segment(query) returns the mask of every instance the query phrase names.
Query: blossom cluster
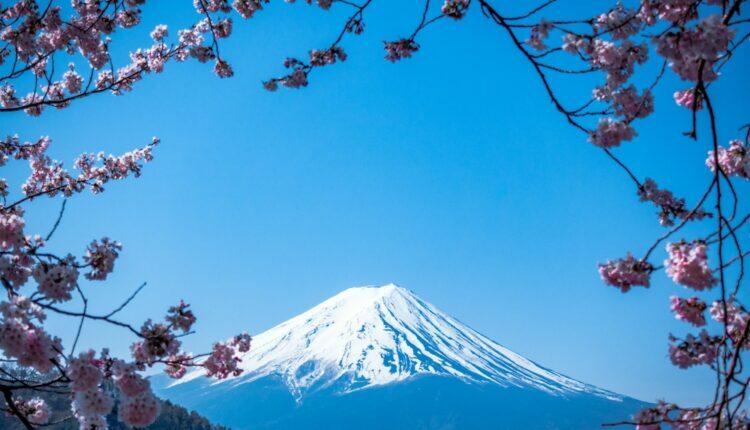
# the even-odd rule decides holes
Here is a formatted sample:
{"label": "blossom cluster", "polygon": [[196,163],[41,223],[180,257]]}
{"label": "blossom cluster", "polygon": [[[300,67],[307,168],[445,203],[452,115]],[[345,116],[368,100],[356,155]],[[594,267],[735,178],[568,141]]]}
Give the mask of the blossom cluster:
{"label": "blossom cluster", "polygon": [[697,297],[691,297],[686,299],[675,296],[670,297],[671,309],[675,314],[676,318],[697,326],[704,326],[706,323],[704,312],[707,307],[706,303],[701,300]]}
{"label": "blossom cluster", "polygon": [[714,172],[716,168],[716,158],[718,158],[718,164],[722,172],[728,176],[737,176],[746,179],[750,179],[750,150],[746,144],[740,140],[735,139],[730,142],[728,148],[719,146],[716,156],[713,151],[709,151],[706,161],[707,166]]}
{"label": "blossom cluster", "polygon": [[653,179],[647,178],[639,188],[638,193],[641,202],[645,202],[649,201],[660,208],[659,221],[662,226],[674,226],[674,219],[693,220],[700,220],[707,217],[711,217],[713,215],[701,208],[697,208],[692,211],[687,209],[685,200],[681,198],[676,198],[671,191],[664,189],[660,189]]}
{"label": "blossom cluster", "polygon": [[23,416],[32,424],[39,425],[46,425],[50,420],[51,414],[51,410],[48,404],[41,397],[35,397],[27,399],[19,398],[15,399],[14,406],[20,413]]}
{"label": "blossom cluster", "polygon": [[734,300],[730,299],[726,303],[717,300],[712,305],[710,311],[712,319],[726,326],[726,331],[733,343],[737,346],[746,349],[750,349],[750,345],[748,329],[748,322],[750,322],[750,315],[745,308],[740,305]]}
{"label": "blossom cluster", "polygon": [[647,262],[637,259],[629,253],[626,257],[612,261],[607,262],[599,265],[599,273],[606,284],[619,288],[623,293],[627,292],[634,286],[650,287],[650,275],[654,268]]}
{"label": "blossom cluster", "polygon": [[667,275],[671,277],[674,282],[695,290],[704,290],[713,287],[718,281],[714,276],[712,271],[708,265],[707,248],[705,242],[698,240],[691,242],[683,241],[667,244],[668,257],[664,263]]}
{"label": "blossom cluster", "polygon": [[[215,59],[214,72],[220,77],[233,76],[232,68],[226,60],[218,56],[217,40],[231,36],[234,21],[229,15],[234,10],[243,18],[250,18],[268,0],[234,0],[230,6],[228,0],[207,0],[194,2],[197,12],[204,17],[188,28],[178,31],[176,43],[168,42],[169,31],[166,25],[157,25],[151,33],[153,45],[131,51],[129,61],[117,69],[110,53],[113,33],[137,26],[141,23],[141,6],[146,0],[109,0],[105,2],[73,2],[69,16],[63,16],[69,9],[53,4],[40,7],[37,0],[17,0],[2,10],[4,24],[0,32],[0,38],[7,46],[0,51],[0,67],[8,64],[7,78],[16,78],[27,73],[33,75],[34,88],[25,95],[20,94],[16,86],[8,79],[0,87],[0,110],[24,110],[28,115],[39,116],[47,105],[60,109],[67,107],[77,98],[108,90],[117,95],[131,91],[134,84],[148,74],[162,72],[167,62],[174,60],[179,62],[194,59],[202,63]],[[77,52],[85,59],[91,69],[90,73],[79,73],[74,62],[70,62],[67,67],[56,67],[57,53],[72,54]],[[318,5],[327,9],[332,2],[320,0]],[[54,75],[56,70],[66,70],[59,76]],[[10,52],[15,58],[9,62]],[[91,76],[87,81],[82,75]]]}
{"label": "blossom cluster", "polygon": [[686,368],[697,365],[710,364],[716,359],[721,341],[721,337],[717,336],[710,336],[706,330],[701,330],[698,336],[689,334],[681,341],[670,335],[669,355],[672,362],[675,366],[682,368]]}

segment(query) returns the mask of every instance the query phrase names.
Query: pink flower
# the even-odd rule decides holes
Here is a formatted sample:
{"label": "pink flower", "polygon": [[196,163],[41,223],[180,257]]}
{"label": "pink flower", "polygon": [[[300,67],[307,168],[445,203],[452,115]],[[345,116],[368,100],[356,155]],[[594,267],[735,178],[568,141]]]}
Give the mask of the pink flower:
{"label": "pink flower", "polygon": [[156,419],[160,411],[160,405],[158,401],[151,391],[145,391],[135,396],[131,397],[126,396],[122,398],[118,407],[118,418],[126,425],[137,427],[146,427],[152,424]]}
{"label": "pink flower", "polygon": [[188,309],[190,305],[181,301],[177,306],[173,306],[169,308],[166,320],[170,323],[171,327],[182,330],[185,333],[189,332],[196,319],[192,311]]}
{"label": "pink flower", "polygon": [[95,240],[88,246],[83,260],[92,267],[92,271],[86,274],[85,277],[90,280],[105,280],[108,274],[112,272],[114,268],[114,262],[122,249],[122,244],[105,237],[100,242]]}
{"label": "pink flower", "polygon": [[544,40],[548,38],[550,29],[551,31],[554,27],[553,24],[547,21],[543,20],[538,24],[532,27],[530,37],[524,42],[538,51],[542,51],[548,48],[544,43]]}
{"label": "pink flower", "polygon": [[180,379],[185,375],[188,366],[193,365],[193,359],[192,355],[185,353],[181,353],[176,355],[170,356],[167,360],[167,364],[164,371],[169,376],[175,379]]}
{"label": "pink flower", "polygon": [[612,93],[612,105],[616,114],[624,117],[626,121],[631,121],[636,118],[644,118],[650,115],[654,111],[653,102],[653,96],[647,88],[642,95],[638,95],[636,88],[632,85]]}
{"label": "pink flower", "polygon": [[229,63],[222,59],[217,59],[214,69],[214,73],[221,78],[233,77],[234,73]]}
{"label": "pink flower", "polygon": [[701,241],[688,242],[682,241],[675,243],[671,243],[667,245],[667,249],[669,256],[664,263],[667,275],[671,277],[674,282],[699,291],[712,287],[718,282],[708,265],[707,256],[707,248],[705,243]]}
{"label": "pink flower", "polygon": [[99,367],[99,363],[95,358],[95,354],[93,350],[89,350],[79,354],[78,358],[73,358],[69,360],[68,368],[67,372],[68,376],[71,380],[71,388],[74,392],[78,392],[95,390],[99,385],[102,380],[103,375]]}
{"label": "pink flower", "polygon": [[677,319],[682,320],[697,326],[702,326],[706,324],[706,321],[703,313],[707,307],[706,303],[695,297],[685,299],[675,296],[670,297],[671,305],[671,310],[674,312]]}
{"label": "pink flower", "polygon": [[636,423],[636,430],[659,430],[661,423],[669,419],[669,413],[675,408],[671,405],[669,405],[662,401],[659,401],[656,407],[646,408],[642,409],[634,416],[634,420]]}
{"label": "pink flower", "polygon": [[700,220],[706,217],[710,217],[713,215],[700,208],[696,210],[691,214],[691,211],[686,208],[685,200],[676,198],[671,191],[664,189],[659,189],[656,182],[647,177],[637,192],[641,202],[651,201],[660,208],[659,221],[662,226],[670,226],[674,225],[674,219],[681,219]]}
{"label": "pink flower", "polygon": [[636,34],[641,28],[642,22],[635,11],[625,9],[618,3],[615,8],[606,13],[602,14],[597,18],[595,23],[596,27],[611,34],[613,39],[625,39],[630,36]]}
{"label": "pink flower", "polygon": [[713,171],[715,171],[715,163],[717,158],[722,172],[729,176],[734,175],[746,179],[750,179],[750,152],[745,144],[739,140],[731,140],[729,148],[719,147],[717,152],[719,156],[715,158],[714,151],[709,151],[706,161],[706,165]]}
{"label": "pink flower", "polygon": [[244,332],[235,336],[231,341],[231,345],[236,348],[238,352],[248,352],[250,349],[252,338],[247,332]]}
{"label": "pink flower", "polygon": [[716,336],[712,337],[703,329],[697,338],[689,333],[684,340],[680,342],[675,338],[670,336],[669,356],[673,364],[684,369],[696,365],[707,364],[711,363],[716,359],[718,352],[718,346],[722,339]]}
{"label": "pink flower", "polygon": [[711,318],[722,324],[726,324],[726,330],[735,346],[742,341],[745,349],[750,348],[750,343],[747,338],[743,339],[745,332],[750,321],[750,315],[743,307],[739,305],[733,300],[729,300],[726,304],[726,322],[725,319],[724,304],[720,301],[715,301],[712,305],[710,310]]}
{"label": "pink flower", "polygon": [[14,403],[19,412],[32,424],[41,425],[47,424],[49,422],[51,415],[51,410],[45,401],[37,396],[30,399],[16,399]]}
{"label": "pink flower", "polygon": [[649,287],[650,283],[650,274],[654,268],[647,262],[635,259],[629,252],[626,257],[599,265],[599,271],[600,275],[606,284],[620,288],[623,293],[628,291],[634,286],[640,286]]}
{"label": "pink flower", "polygon": [[165,324],[154,324],[151,320],[147,320],[143,325],[140,332],[144,340],[136,342],[131,345],[131,351],[136,362],[144,364],[152,364],[157,360],[176,354],[180,347],[180,343],[175,337],[171,330]]}
{"label": "pink flower", "polygon": [[445,0],[441,8],[442,14],[457,20],[463,18],[470,4],[470,0]]}
{"label": "pink flower", "polygon": [[25,221],[23,218],[23,212],[20,208],[16,209],[6,210],[0,204],[0,250],[7,250],[20,249],[24,244],[24,231]]}
{"label": "pink flower", "polygon": [[619,146],[624,141],[631,141],[637,134],[633,128],[626,122],[622,121],[617,121],[610,118],[603,118],[598,121],[597,129],[590,133],[588,141],[602,148],[610,148]]}
{"label": "pink flower", "polygon": [[75,392],[73,406],[74,410],[78,413],[85,416],[96,415],[107,415],[111,410],[114,403],[111,396],[101,389],[93,389],[91,390],[81,391]]}
{"label": "pink flower", "polygon": [[129,397],[136,396],[142,393],[150,390],[150,382],[137,373],[136,365],[131,364],[127,364],[123,362],[119,362],[114,366],[113,371],[115,384],[123,395]]}
{"label": "pink flower", "polygon": [[35,280],[38,284],[38,291],[46,297],[56,302],[63,302],[71,299],[71,293],[75,288],[78,278],[78,272],[70,255],[65,261],[55,264],[41,263],[37,264],[32,273]]}
{"label": "pink flower", "polygon": [[341,47],[335,46],[325,50],[314,50],[310,51],[310,64],[316,67],[333,64],[339,61],[346,61],[347,56],[344,50]]}
{"label": "pink flower", "polygon": [[240,359],[235,356],[235,349],[226,343],[215,343],[211,353],[207,359],[201,364],[205,367],[207,376],[219,379],[224,379],[231,375],[238,376],[243,372],[238,366]]}
{"label": "pink flower", "polygon": [[695,109],[696,111],[702,109],[702,100],[699,93],[698,93],[692,88],[681,91],[674,92],[674,98],[677,105],[680,106],[685,107],[691,110]]}
{"label": "pink flower", "polygon": [[412,54],[419,50],[419,45],[412,39],[403,38],[396,41],[384,42],[386,53],[385,59],[391,62],[395,62],[405,58],[410,58]]}
{"label": "pink flower", "polygon": [[150,37],[155,41],[159,42],[163,41],[163,39],[167,37],[169,33],[168,31],[168,27],[165,25],[161,24],[156,26],[152,32],[150,33]]}
{"label": "pink flower", "polygon": [[251,18],[254,14],[254,13],[262,9],[262,4],[265,0],[233,0],[232,6],[244,19]]}

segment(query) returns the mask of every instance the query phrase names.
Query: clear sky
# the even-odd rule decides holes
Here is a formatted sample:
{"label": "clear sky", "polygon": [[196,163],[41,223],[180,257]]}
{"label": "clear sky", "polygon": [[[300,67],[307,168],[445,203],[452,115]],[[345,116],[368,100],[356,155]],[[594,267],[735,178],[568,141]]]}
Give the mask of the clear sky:
{"label": "clear sky", "polygon": [[[9,113],[0,118],[1,131],[31,140],[46,134],[54,140],[49,154],[70,164],[80,151],[124,152],[160,136],[163,142],[140,179],[110,184],[103,195],[73,198],[51,249],[82,252],[90,240],[107,234],[125,244],[111,282],[90,285],[95,309],[105,310],[122,300],[144,280],[150,285],[122,316],[137,323],[150,314],[160,316],[181,297],[192,304],[199,318],[198,333],[185,342],[189,350],[208,350],[211,342],[245,329],[256,334],[303,311],[347,287],[396,282],[493,339],[543,365],[598,386],[646,400],[705,401],[710,395],[711,376],[706,372],[673,368],[667,357],[667,334],[690,330],[668,311],[668,296],[683,292],[659,272],[650,290],[639,289],[625,295],[599,281],[595,263],[633,251],[641,254],[661,231],[653,207],[638,203],[631,181],[555,112],[532,69],[510,44],[505,34],[474,9],[463,23],[444,22],[424,32],[415,58],[394,65],[383,60],[382,41],[410,34],[420,15],[420,6],[406,7],[390,0],[374,6],[364,34],[343,44],[350,56],[346,63],[315,72],[309,89],[266,93],[259,82],[282,71],[282,58],[328,45],[338,30],[343,16],[303,5],[275,4],[249,21],[236,22],[234,35],[221,46],[237,75],[220,81],[205,64],[169,64],[163,75],[148,77],[126,96],[98,95],[36,119]],[[650,176],[694,203],[710,177],[701,167],[709,143],[689,141],[679,133],[689,128],[689,113],[673,104],[671,93],[686,86],[669,77],[657,90],[656,114],[639,124],[640,137],[616,151],[641,177]],[[742,50],[713,89],[720,113],[722,142],[747,120],[749,56]],[[175,30],[197,18],[188,2],[164,2],[144,7],[144,25],[125,34],[117,49],[125,50],[148,44],[148,31],[162,21]],[[131,340],[125,332],[87,325],[85,340],[89,345],[117,344],[113,352],[122,354]],[[30,228],[45,233],[56,217],[59,200],[43,200],[29,207]],[[589,83],[558,81],[564,94],[586,97]],[[5,168],[4,177],[21,178],[27,169],[18,163]],[[59,331],[69,334],[74,322],[68,321]]]}

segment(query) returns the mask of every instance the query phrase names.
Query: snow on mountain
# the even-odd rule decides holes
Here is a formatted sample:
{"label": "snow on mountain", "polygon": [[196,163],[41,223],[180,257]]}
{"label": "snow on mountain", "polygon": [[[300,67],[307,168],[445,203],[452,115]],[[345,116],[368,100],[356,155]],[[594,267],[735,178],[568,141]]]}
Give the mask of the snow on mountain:
{"label": "snow on mountain", "polygon": [[[267,376],[279,376],[297,400],[301,400],[306,394],[317,390],[335,388],[337,392],[346,393],[407,380],[421,375],[432,375],[453,377],[468,383],[490,384],[505,387],[529,388],[554,395],[587,394],[620,402],[623,396],[580,382],[540,366],[485,337],[421,299],[409,290],[392,284],[382,286],[349,288],[305,312],[254,337],[252,349],[243,356],[241,366],[245,371],[241,376],[211,383],[235,386],[246,384]],[[203,370],[197,370],[170,385],[174,387],[203,377]]]}

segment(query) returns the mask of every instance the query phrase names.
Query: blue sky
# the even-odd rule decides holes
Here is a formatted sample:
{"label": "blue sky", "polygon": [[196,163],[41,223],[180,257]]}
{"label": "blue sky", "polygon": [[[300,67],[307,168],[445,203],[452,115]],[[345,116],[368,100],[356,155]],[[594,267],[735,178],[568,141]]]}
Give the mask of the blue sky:
{"label": "blue sky", "polygon": [[[0,124],[6,134],[18,133],[23,139],[52,136],[51,155],[69,163],[80,151],[124,152],[160,136],[163,142],[140,179],[110,184],[104,195],[73,198],[51,249],[82,251],[91,239],[109,235],[125,244],[111,282],[90,287],[95,309],[109,309],[145,280],[149,285],[122,317],[134,321],[162,313],[181,297],[191,303],[199,318],[198,333],[185,342],[188,350],[205,351],[212,341],[245,329],[256,334],[351,286],[396,282],[498,342],[546,366],[601,387],[646,400],[662,398],[689,403],[705,401],[711,394],[708,372],[673,368],[667,357],[667,334],[690,330],[668,311],[668,296],[685,293],[658,272],[651,289],[624,294],[600,283],[595,263],[633,251],[641,254],[661,231],[653,207],[638,203],[633,187],[622,172],[556,113],[532,70],[499,29],[474,11],[461,23],[445,22],[428,29],[419,41],[423,47],[414,58],[394,65],[383,60],[382,41],[412,33],[421,9],[390,11],[398,2],[388,1],[373,8],[365,34],[344,43],[350,58],[343,64],[318,71],[304,91],[265,92],[259,82],[280,73],[282,58],[329,44],[343,16],[299,5],[274,5],[249,21],[236,22],[234,35],[221,47],[237,76],[220,81],[205,64],[169,64],[163,76],[150,76],[124,97],[96,96],[38,118],[6,113]],[[673,105],[671,93],[686,86],[669,77],[656,91],[656,114],[639,124],[640,137],[616,151],[641,177],[650,176],[694,203],[710,177],[702,167],[709,142],[693,142],[680,135],[689,128],[689,113]],[[741,51],[712,91],[719,107],[722,142],[735,137],[734,131],[745,122],[750,89],[742,76],[750,62]],[[164,21],[174,30],[196,19],[189,4],[146,5],[143,27],[127,32],[116,49],[122,52],[148,43],[148,29]],[[91,324],[85,330],[86,345],[116,345],[113,351],[124,355],[128,334]],[[56,216],[60,201],[43,200],[28,207],[30,229],[46,232]],[[587,96],[589,82],[556,80],[565,96]],[[22,178],[26,165],[6,166],[8,178]],[[54,321],[61,334],[69,334],[75,323]]]}

